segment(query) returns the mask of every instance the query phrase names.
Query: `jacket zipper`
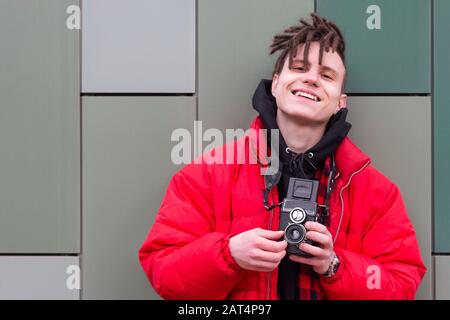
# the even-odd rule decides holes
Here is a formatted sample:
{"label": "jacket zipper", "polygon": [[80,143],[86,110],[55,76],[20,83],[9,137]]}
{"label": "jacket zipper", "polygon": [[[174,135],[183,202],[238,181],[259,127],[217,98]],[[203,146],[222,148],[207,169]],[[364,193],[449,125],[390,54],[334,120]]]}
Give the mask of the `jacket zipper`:
{"label": "jacket zipper", "polygon": [[344,209],[344,203],[342,195],[344,190],[348,187],[353,177],[354,176],[359,173],[364,169],[370,164],[370,160],[369,160],[358,170],[353,173],[349,178],[345,186],[340,190],[340,194],[341,210],[340,218],[336,232],[333,242],[333,244],[336,242],[338,237],[343,217]]}
{"label": "jacket zipper", "polygon": [[[271,282],[271,273],[273,272],[269,272],[268,275],[268,287],[267,296],[267,300],[270,300]],[[271,230],[272,230],[272,223],[274,212],[274,208],[272,208],[269,219],[269,224],[268,229]],[[272,200],[274,200],[274,196],[273,193],[276,191],[272,191],[272,196]],[[273,201],[272,202],[273,204]]]}

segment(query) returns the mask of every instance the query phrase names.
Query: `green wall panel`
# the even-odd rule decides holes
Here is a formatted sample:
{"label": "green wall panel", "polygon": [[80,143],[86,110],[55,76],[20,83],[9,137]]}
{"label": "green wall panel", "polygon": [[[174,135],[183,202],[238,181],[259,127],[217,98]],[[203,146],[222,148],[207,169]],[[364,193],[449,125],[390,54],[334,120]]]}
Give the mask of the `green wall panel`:
{"label": "green wall panel", "polygon": [[79,31],[66,29],[67,6],[77,4],[78,0],[1,0],[0,5],[0,146],[1,153],[0,168],[0,253],[78,253],[80,249],[80,176],[79,44]]}
{"label": "green wall panel", "polygon": [[138,262],[138,250],[146,237],[155,217],[171,177],[180,166],[175,166],[171,160],[171,149],[177,142],[171,142],[172,131],[177,128],[187,128],[191,133],[195,117],[195,97],[83,97],[83,245],[82,256],[83,284],[82,299],[158,299]]}
{"label": "green wall panel", "polygon": [[270,57],[268,53],[273,36],[314,11],[314,0],[285,0],[281,1],[265,0],[198,0],[198,116],[204,123],[204,128],[248,128],[251,120],[256,114],[253,110],[251,103],[253,94],[261,78],[271,78],[273,67],[277,55]]}
{"label": "green wall panel", "polygon": [[450,70],[450,43],[449,39],[450,31],[450,1],[446,0],[434,0],[434,90],[433,94],[434,100],[434,199],[435,203],[434,212],[435,216],[434,250],[437,253],[450,253],[450,199],[449,195],[450,189],[450,92],[449,80]]}
{"label": "green wall panel", "polygon": [[430,39],[431,21],[431,1],[424,0],[317,0],[317,13],[335,22],[342,30],[346,39],[346,56],[348,75],[346,92],[351,93],[430,93],[431,89],[430,79],[431,49]]}

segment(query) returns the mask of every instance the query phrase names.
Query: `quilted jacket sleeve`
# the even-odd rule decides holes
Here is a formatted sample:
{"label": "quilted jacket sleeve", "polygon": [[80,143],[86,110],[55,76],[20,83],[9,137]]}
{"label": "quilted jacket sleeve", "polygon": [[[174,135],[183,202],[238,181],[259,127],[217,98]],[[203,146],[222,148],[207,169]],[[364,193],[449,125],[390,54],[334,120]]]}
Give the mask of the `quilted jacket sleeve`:
{"label": "quilted jacket sleeve", "polygon": [[191,164],[186,166],[173,177],[167,190],[153,226],[139,251],[139,260],[144,270],[157,293],[166,299],[224,299],[239,280],[243,273],[241,268],[237,265],[231,256],[229,249],[229,235],[213,231],[215,223],[210,182],[210,167],[204,164]]}
{"label": "quilted jacket sleeve", "polygon": [[394,184],[390,183],[379,210],[369,219],[366,232],[362,236],[361,252],[357,253],[342,249],[335,248],[336,253],[340,259],[341,264],[336,275],[331,278],[321,278],[321,282],[325,291],[330,299],[413,299],[426,269],[421,258],[415,232],[408,216],[399,190]]}

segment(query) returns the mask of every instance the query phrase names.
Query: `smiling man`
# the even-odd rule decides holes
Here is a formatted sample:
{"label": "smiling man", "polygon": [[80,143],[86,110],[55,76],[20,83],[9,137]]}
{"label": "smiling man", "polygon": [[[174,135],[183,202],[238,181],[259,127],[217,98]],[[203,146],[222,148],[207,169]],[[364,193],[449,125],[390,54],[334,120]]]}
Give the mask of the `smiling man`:
{"label": "smiling man", "polygon": [[[280,165],[276,173],[265,176],[260,174],[261,163],[205,164],[188,164],[173,177],[153,226],[139,253],[141,263],[156,291],[164,298],[175,299],[413,299],[425,271],[413,227],[409,219],[398,188],[370,164],[370,159],[355,146],[347,136],[351,126],[346,120],[347,100],[344,90],[346,72],[344,38],[335,24],[313,14],[311,23],[303,20],[274,37],[270,53],[281,51],[271,80],[262,80],[253,97],[253,105],[259,115],[252,124],[251,129],[280,129],[279,144],[271,150],[272,157],[278,156]],[[252,150],[271,142],[269,134],[266,141],[247,136],[234,143]],[[227,152],[225,146],[210,152]],[[292,233],[287,226],[296,225]]]}

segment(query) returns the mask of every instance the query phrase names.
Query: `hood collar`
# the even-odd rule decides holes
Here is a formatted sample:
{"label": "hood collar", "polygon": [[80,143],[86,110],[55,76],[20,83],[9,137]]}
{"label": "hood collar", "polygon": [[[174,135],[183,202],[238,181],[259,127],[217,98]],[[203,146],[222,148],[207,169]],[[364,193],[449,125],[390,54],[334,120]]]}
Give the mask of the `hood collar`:
{"label": "hood collar", "polygon": [[[337,148],[335,152],[335,156],[336,166],[339,172],[343,178],[347,178],[371,161],[370,157],[363,153],[352,141],[349,137],[345,137],[341,143]],[[257,131],[261,129],[266,129],[260,116],[254,117],[254,119],[250,127],[251,128]],[[257,150],[256,145],[265,143],[264,139],[256,139],[258,138],[250,134],[249,139],[253,149]],[[267,159],[258,159],[260,163],[267,164]],[[259,153],[257,152],[254,154],[259,155]]]}

